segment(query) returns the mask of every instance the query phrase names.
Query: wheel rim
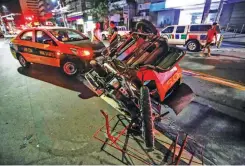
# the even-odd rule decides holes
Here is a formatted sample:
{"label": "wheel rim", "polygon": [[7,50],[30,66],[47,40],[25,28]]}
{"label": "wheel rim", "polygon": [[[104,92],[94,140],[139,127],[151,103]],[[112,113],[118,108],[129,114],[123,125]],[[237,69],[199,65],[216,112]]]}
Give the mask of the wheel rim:
{"label": "wheel rim", "polygon": [[19,60],[22,66],[26,66],[26,60],[21,56],[20,55]]}
{"label": "wheel rim", "polygon": [[76,73],[77,71],[77,69],[74,63],[70,62],[68,62],[64,64],[63,68],[65,73],[69,75],[72,75]]}
{"label": "wheel rim", "polygon": [[195,50],[196,48],[196,44],[194,43],[190,43],[188,46],[189,49],[191,50]]}

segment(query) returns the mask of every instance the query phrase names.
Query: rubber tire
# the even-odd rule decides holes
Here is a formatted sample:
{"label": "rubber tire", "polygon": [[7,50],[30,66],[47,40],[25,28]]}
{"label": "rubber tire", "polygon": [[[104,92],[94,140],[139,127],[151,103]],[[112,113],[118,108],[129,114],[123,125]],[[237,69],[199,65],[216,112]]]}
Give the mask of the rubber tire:
{"label": "rubber tire", "polygon": [[[191,52],[196,52],[200,51],[200,45],[197,41],[193,40],[192,40],[188,42],[186,46],[187,50]],[[196,44],[196,48],[194,50],[190,50],[188,46],[190,44],[192,43]]]}
{"label": "rubber tire", "polygon": [[142,117],[143,137],[145,141],[145,144],[146,148],[151,149],[155,148],[154,147],[154,139],[153,124],[153,120],[151,104],[150,95],[148,87],[144,86],[140,88],[140,105]]}
{"label": "rubber tire", "polygon": [[[18,58],[18,60],[22,67],[27,68],[29,68],[31,64],[30,62],[27,62],[25,58],[21,55],[19,55]],[[25,61],[25,65],[24,65],[20,62],[20,58],[23,58]]]}
{"label": "rubber tire", "polygon": [[[64,60],[63,60],[60,66],[60,68],[65,75],[69,77],[72,77],[77,75],[79,71],[78,65],[77,64],[74,60],[70,59],[66,59]],[[71,75],[67,74],[64,70],[64,66],[67,62],[71,62],[71,63],[75,64],[75,65],[77,69],[76,73],[75,73]]]}
{"label": "rubber tire", "polygon": [[106,40],[106,36],[103,34],[102,35],[102,39],[105,40]]}

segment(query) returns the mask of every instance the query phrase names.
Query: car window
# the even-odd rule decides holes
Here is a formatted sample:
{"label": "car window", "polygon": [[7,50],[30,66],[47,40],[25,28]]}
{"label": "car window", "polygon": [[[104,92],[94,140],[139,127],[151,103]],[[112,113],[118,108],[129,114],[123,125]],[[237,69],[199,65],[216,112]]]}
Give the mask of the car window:
{"label": "car window", "polygon": [[172,27],[171,25],[170,27],[168,27],[161,32],[163,33],[172,33],[174,29],[173,25]]}
{"label": "car window", "polygon": [[32,41],[32,37],[33,33],[32,31],[26,31],[28,32],[24,32],[20,37],[21,40]]}
{"label": "car window", "polygon": [[89,38],[84,35],[81,34],[75,30],[69,29],[52,29],[50,30],[49,30],[52,35],[60,41],[65,42],[79,41],[84,40],[88,40]]}
{"label": "car window", "polygon": [[37,31],[36,32],[36,42],[38,43],[42,43],[46,40],[49,40],[53,42],[54,44],[54,42],[50,36],[43,31],[39,30]]}
{"label": "car window", "polygon": [[185,26],[177,26],[176,33],[184,33],[185,29]]}
{"label": "car window", "polygon": [[190,32],[195,31],[207,31],[213,26],[209,25],[192,25],[190,28]]}

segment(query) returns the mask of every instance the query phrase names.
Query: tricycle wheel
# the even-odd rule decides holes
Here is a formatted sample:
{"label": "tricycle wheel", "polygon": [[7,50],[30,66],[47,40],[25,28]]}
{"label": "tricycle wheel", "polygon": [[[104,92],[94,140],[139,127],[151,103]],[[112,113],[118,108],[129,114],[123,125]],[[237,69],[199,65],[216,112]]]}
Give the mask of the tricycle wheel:
{"label": "tricycle wheel", "polygon": [[143,137],[145,141],[145,144],[146,148],[151,149],[153,149],[154,145],[154,141],[153,124],[153,118],[152,114],[151,103],[149,90],[146,86],[142,86],[140,90],[140,105],[142,116],[143,122],[142,120],[143,132]]}

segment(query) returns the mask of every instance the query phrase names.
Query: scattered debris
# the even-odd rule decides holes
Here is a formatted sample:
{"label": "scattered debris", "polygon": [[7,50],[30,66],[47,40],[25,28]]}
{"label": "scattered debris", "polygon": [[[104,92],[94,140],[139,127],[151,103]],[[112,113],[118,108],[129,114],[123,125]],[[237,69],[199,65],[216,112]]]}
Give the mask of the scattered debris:
{"label": "scattered debris", "polygon": [[33,135],[32,134],[28,136],[25,136],[23,142],[23,143],[24,144],[20,145],[20,149],[22,149],[26,148],[28,144],[32,143],[33,142],[29,139],[31,139]]}

